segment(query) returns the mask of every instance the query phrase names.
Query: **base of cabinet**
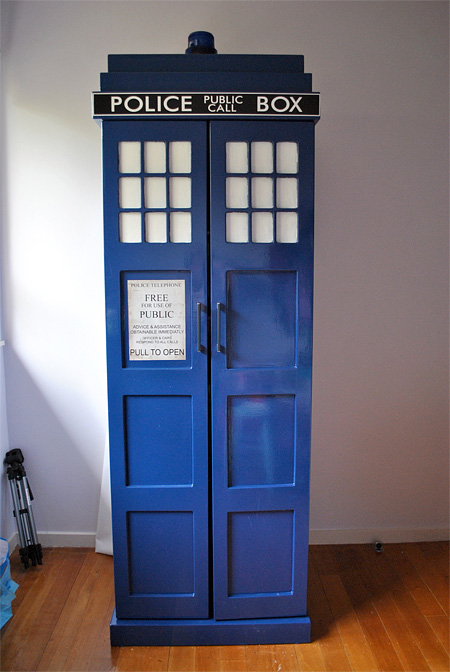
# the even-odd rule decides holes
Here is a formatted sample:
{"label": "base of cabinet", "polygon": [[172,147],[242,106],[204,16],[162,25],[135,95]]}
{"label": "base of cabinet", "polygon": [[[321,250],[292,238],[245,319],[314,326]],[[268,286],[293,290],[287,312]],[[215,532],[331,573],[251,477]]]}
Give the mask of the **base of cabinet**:
{"label": "base of cabinet", "polygon": [[115,610],[110,625],[111,646],[169,646],[271,644],[306,643],[310,641],[311,622],[308,616],[291,618],[262,619],[227,621],[217,621],[213,619],[179,620],[117,619]]}

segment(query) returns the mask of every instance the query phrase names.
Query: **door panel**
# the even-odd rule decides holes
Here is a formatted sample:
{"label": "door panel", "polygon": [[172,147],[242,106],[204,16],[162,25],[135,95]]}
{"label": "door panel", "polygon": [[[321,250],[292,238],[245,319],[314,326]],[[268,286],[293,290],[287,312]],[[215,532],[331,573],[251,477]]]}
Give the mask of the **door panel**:
{"label": "door panel", "polygon": [[[176,595],[190,597],[195,594],[194,565],[194,536],[193,532],[194,518],[192,511],[150,511],[140,512],[134,511],[128,513],[128,524],[130,567],[129,586],[131,595],[150,595],[169,596]],[[166,571],[160,571],[164,567]]]}
{"label": "door panel", "polygon": [[209,614],[208,413],[208,375],[206,307],[207,302],[206,123],[181,124],[177,122],[103,121],[105,202],[105,236],[108,374],[116,608],[118,618],[207,618]]}
{"label": "door panel", "polygon": [[[228,590],[230,598],[236,598],[278,595],[291,595],[293,590],[293,511],[276,511],[233,512],[229,514],[228,525],[229,534],[228,571]],[[273,573],[274,558],[276,558],[278,571]]]}
{"label": "door panel", "polygon": [[313,166],[313,122],[211,122],[211,305],[217,310],[214,336],[218,346],[212,351],[212,419],[214,610],[216,619],[300,616],[306,614],[306,573],[308,538],[309,466],[312,340]]}
{"label": "door panel", "polygon": [[125,455],[126,461],[126,485],[162,487],[177,486],[191,486],[193,482],[193,471],[192,467],[194,459],[193,444],[193,421],[192,414],[193,408],[192,397],[187,395],[124,396]]}
{"label": "door panel", "polygon": [[[228,487],[239,487],[289,485],[294,485],[296,416],[295,409],[295,395],[237,395],[228,397],[227,414],[228,440],[227,452],[228,466]],[[280,423],[284,432],[279,432]]]}
{"label": "door panel", "polygon": [[295,366],[296,358],[296,304],[297,292],[295,271],[227,271],[227,321],[226,356],[228,369],[261,367],[268,368],[291,368]]}

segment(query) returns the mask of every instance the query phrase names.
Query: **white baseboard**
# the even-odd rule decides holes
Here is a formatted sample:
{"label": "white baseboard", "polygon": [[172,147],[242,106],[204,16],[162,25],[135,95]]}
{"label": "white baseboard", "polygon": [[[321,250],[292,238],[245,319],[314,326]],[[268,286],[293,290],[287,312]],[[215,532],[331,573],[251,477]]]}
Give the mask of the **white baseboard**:
{"label": "white baseboard", "polygon": [[[309,541],[310,545],[363,544],[369,544],[379,541],[383,543],[400,543],[417,542],[446,541],[450,539],[450,531],[446,528],[427,529],[417,528],[389,528],[385,529],[354,529],[332,530],[310,530]],[[44,548],[55,547],[95,547],[96,533],[37,532],[39,541]],[[19,544],[17,531],[8,539],[10,552]]]}
{"label": "white baseboard", "polygon": [[94,547],[96,534],[94,533],[70,532],[37,532],[39,541],[43,547]]}
{"label": "white baseboard", "polygon": [[[61,532],[43,532],[37,531],[38,540],[43,548],[60,547],[95,547],[95,533]],[[17,531],[9,540],[9,547],[11,553],[19,543]]]}
{"label": "white baseboard", "polygon": [[19,542],[18,538],[18,534],[19,533],[15,532],[7,539],[9,547],[9,553],[11,554],[12,552],[18,544]]}
{"label": "white baseboard", "polygon": [[442,541],[450,539],[450,533],[448,528],[427,529],[417,528],[388,528],[384,529],[361,529],[323,530],[310,530],[309,541],[311,545],[336,544],[356,544],[373,543],[376,541],[380,541],[384,543],[400,543],[430,541]]}

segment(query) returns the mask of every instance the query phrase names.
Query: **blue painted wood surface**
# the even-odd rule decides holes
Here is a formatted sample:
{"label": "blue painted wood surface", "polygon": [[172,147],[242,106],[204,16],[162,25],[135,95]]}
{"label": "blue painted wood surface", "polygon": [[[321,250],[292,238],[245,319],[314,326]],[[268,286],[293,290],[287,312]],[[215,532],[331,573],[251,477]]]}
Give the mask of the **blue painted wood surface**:
{"label": "blue painted wood surface", "polygon": [[246,619],[218,621],[212,618],[203,620],[181,619],[177,620],[137,619],[117,619],[115,612],[111,621],[111,645],[116,646],[173,646],[238,645],[279,644],[310,642],[311,624],[308,616],[292,618],[262,619]]}
{"label": "blue painted wood surface", "polygon": [[[104,145],[106,306],[108,354],[108,382],[116,607],[121,618],[144,618],[151,615],[157,618],[206,618],[209,614],[209,537],[208,360],[206,354],[197,351],[196,303],[207,304],[206,173],[206,129],[203,123],[193,122],[187,126],[165,122],[122,122],[108,121],[103,124]],[[190,141],[192,145],[192,243],[121,243],[119,239],[118,166],[118,142],[123,141]],[[186,361],[129,361],[126,348],[128,332],[126,283],[129,278],[136,280],[184,278],[186,289]],[[174,208],[166,207],[167,214]]]}
{"label": "blue painted wood surface", "polygon": [[[221,302],[224,313],[221,352],[212,351],[212,436],[214,563],[214,611],[216,619],[305,616],[308,534],[312,341],[313,239],[313,123],[272,122],[211,122],[211,299],[213,307]],[[297,243],[276,243],[276,232],[272,243],[227,243],[225,237],[226,200],[225,185],[226,144],[230,142],[273,142],[298,142],[299,235]],[[248,208],[249,220],[255,209],[250,195]],[[275,227],[277,207],[272,207],[273,221]],[[276,155],[271,176],[276,179]],[[255,175],[250,161],[248,179]]]}
{"label": "blue painted wood surface", "polygon": [[[106,309],[108,380],[116,608],[111,625],[111,642],[118,645],[275,643],[309,641],[310,624],[306,608],[311,403],[314,165],[314,120],[220,120],[220,115],[207,120],[103,120]],[[119,202],[118,142],[149,142],[192,142],[192,240],[188,243],[146,243],[145,214],[149,209],[144,198],[137,210],[141,216],[141,242],[123,244],[119,238]],[[102,91],[311,91],[311,76],[303,72],[303,57],[194,55],[168,56],[110,56],[110,71],[102,75]],[[129,359],[128,280],[181,280],[185,282],[186,358],[181,360],[139,361]],[[226,197],[226,147],[229,142],[247,143],[250,159],[247,173],[249,200],[243,207],[230,208]],[[274,155],[273,169],[262,176],[272,179],[273,197],[263,208],[252,201],[261,175],[250,160],[252,143],[272,143]],[[299,159],[297,172],[287,175],[277,172],[277,143],[296,142]],[[248,218],[248,242],[227,242],[226,215],[236,210]],[[277,216],[285,211],[298,213],[298,239],[289,243],[277,241]],[[251,223],[254,212],[272,213],[273,242],[255,242]],[[277,202],[278,180],[286,177],[297,182],[298,203],[286,206]],[[143,183],[148,175],[142,158],[141,172],[131,174]],[[170,215],[176,209],[168,202],[160,211]],[[159,176],[171,180],[168,168]]]}

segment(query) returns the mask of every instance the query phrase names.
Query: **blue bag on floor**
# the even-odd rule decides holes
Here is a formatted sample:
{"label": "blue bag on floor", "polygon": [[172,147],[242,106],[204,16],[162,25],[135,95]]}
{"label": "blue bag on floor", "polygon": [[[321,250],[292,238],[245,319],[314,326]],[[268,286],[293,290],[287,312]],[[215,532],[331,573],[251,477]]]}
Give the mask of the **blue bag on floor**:
{"label": "blue bag on floor", "polygon": [[15,593],[18,587],[17,583],[11,579],[10,573],[9,552],[9,546],[6,539],[0,538],[0,630],[12,615],[11,602],[15,597]]}

